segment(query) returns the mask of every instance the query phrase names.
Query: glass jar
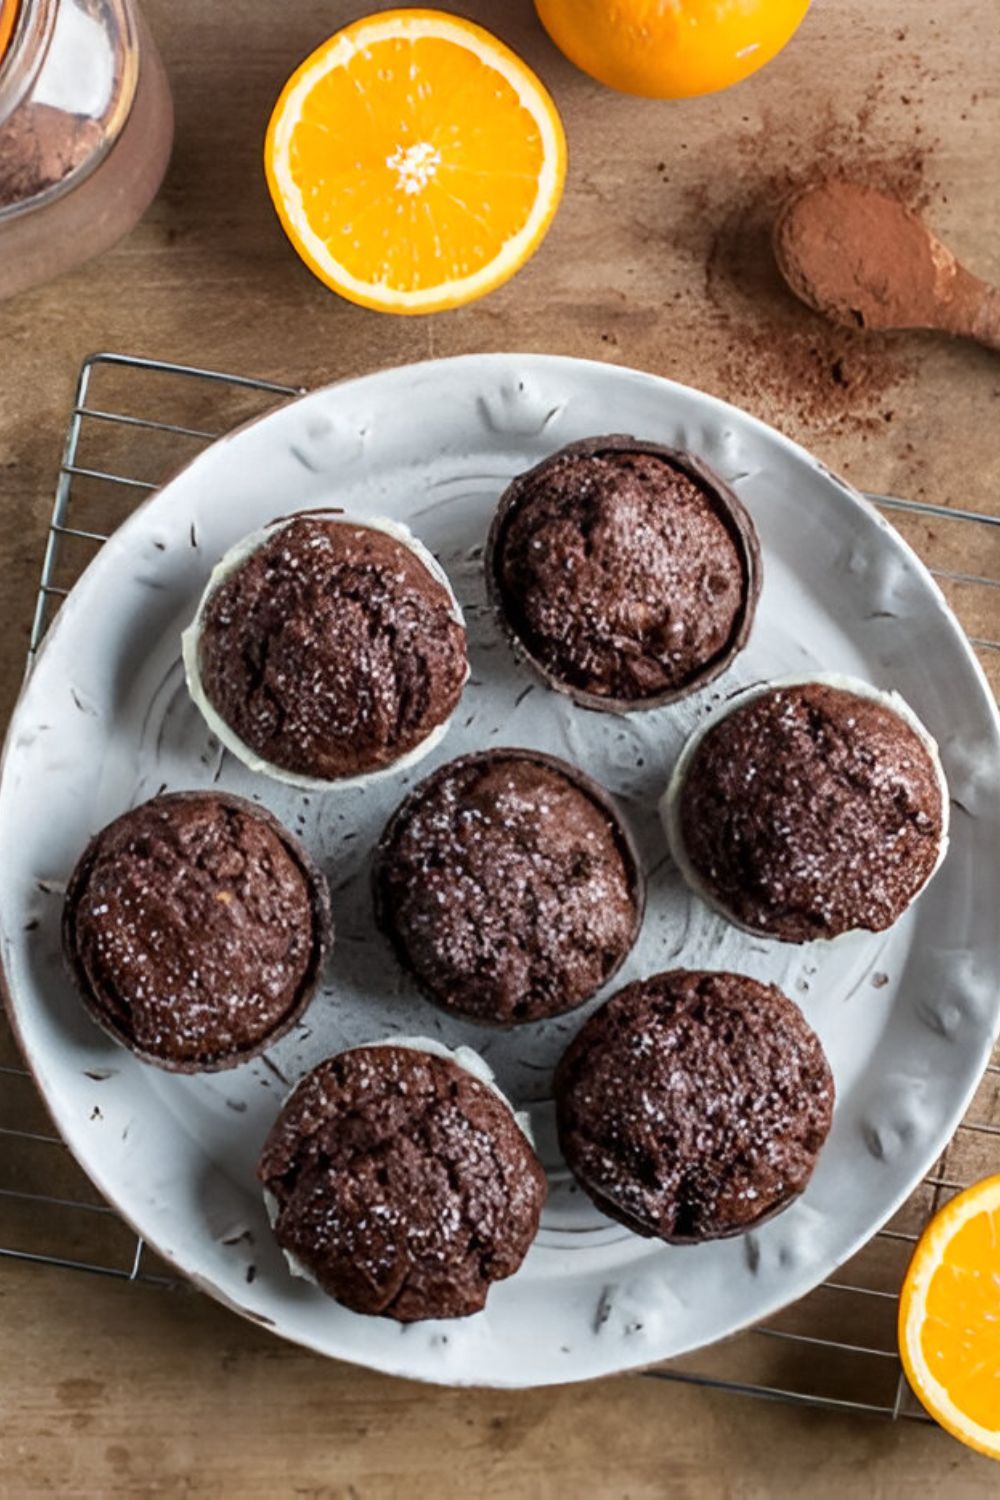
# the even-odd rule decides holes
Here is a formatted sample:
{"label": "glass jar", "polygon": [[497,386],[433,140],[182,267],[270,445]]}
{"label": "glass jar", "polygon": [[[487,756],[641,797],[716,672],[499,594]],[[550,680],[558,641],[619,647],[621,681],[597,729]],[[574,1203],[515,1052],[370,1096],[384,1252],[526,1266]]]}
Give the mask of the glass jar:
{"label": "glass jar", "polygon": [[168,85],[157,49],[132,0],[20,0],[10,40],[0,59],[0,298],[47,279],[107,248],[133,227],[154,197],[168,162],[173,132],[173,114]]}

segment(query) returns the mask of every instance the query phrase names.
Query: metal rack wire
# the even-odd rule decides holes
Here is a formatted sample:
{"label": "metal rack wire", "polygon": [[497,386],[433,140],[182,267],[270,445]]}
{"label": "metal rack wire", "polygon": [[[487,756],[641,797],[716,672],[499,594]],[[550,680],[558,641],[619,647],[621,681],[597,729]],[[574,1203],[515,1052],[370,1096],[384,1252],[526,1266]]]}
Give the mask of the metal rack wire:
{"label": "metal rack wire", "polygon": [[[895,1348],[896,1293],[913,1245],[926,1218],[949,1196],[996,1165],[1000,1150],[1000,1062],[995,1057],[957,1134],[907,1204],[850,1264],[796,1305],[748,1332],[693,1357],[646,1372],[646,1377],[684,1382],[808,1406],[897,1418],[924,1415],[906,1386]],[[84,565],[141,497],[159,487],[179,465],[233,426],[302,391],[286,384],[125,355],[106,353],[90,356],[81,367],[57,485],[29,642],[28,670],[50,622]],[[51,1126],[4,1021],[0,1023],[0,1256],[174,1288],[182,1285],[100,1199]],[[996,691],[1000,676],[1000,517],[916,501],[873,496],[925,559],[960,616]],[[952,563],[967,556],[968,527],[979,527],[984,572],[971,573]]]}

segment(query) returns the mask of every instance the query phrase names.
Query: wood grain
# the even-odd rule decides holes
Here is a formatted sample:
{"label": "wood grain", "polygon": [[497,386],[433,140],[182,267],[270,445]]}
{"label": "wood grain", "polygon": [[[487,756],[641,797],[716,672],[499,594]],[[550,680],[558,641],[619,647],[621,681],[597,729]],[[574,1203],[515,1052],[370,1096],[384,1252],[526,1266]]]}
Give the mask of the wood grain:
{"label": "wood grain", "polygon": [[[328,295],[294,257],[267,202],[259,161],[264,120],[286,74],[333,28],[371,7],[337,0],[146,1],[176,93],[179,135],[161,196],[137,232],[103,259],[0,307],[0,611],[3,623],[0,718],[15,698],[64,426],[80,358],[102,347],[314,384],[404,361],[481,349],[547,350],[645,367],[731,398],[792,434],[863,488],[998,512],[1000,365],[995,355],[927,335],[872,344],[828,331],[783,294],[766,254],[766,227],[780,188],[819,169],[856,170],[901,184],[973,272],[1000,281],[995,228],[1000,52],[994,0],[816,0],[797,39],[771,66],[727,95],[675,105],[615,97],[573,70],[544,39],[528,0],[486,0],[452,7],[494,28],[543,74],[564,113],[572,154],[566,200],[543,248],[516,280],[476,306],[428,319],[388,320]],[[635,1377],[533,1394],[437,1391],[358,1371],[283,1345],[200,1297],[11,1262],[0,1263],[0,1494],[388,1497],[661,1497],[897,1496],[917,1487],[955,1500],[992,1491],[996,1471],[930,1427],[821,1415]],[[906,520],[902,528],[924,555],[957,572],[1000,572],[1000,541],[953,523]],[[997,594],[954,580],[948,590],[972,634],[1000,636]],[[45,1165],[0,1151],[10,1181],[60,1183],[63,1170],[39,1147]],[[3,1110],[45,1126],[26,1085],[9,1084]],[[128,1235],[108,1221],[107,1256],[128,1257]],[[899,1275],[874,1247],[872,1277]]]}
{"label": "wood grain", "polygon": [[441,1500],[518,1496],[528,1500],[589,1496],[610,1500],[731,1496],[751,1500],[808,1495],[811,1500],[838,1500],[846,1492],[880,1500],[919,1485],[951,1500],[987,1493],[996,1471],[931,1428],[812,1414],[628,1377],[580,1387],[521,1394],[440,1390],[367,1374],[286,1346],[197,1296],[98,1283],[67,1274],[22,1270],[3,1277],[0,1302],[7,1349],[18,1349],[18,1360],[5,1359],[0,1439],[0,1480],[6,1495],[306,1496],[326,1500],[365,1500],[425,1495]]}

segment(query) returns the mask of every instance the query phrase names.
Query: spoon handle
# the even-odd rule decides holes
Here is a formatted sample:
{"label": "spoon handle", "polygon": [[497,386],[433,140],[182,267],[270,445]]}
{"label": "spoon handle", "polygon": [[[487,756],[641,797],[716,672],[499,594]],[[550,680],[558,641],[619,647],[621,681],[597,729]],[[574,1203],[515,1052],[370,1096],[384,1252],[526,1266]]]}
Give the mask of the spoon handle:
{"label": "spoon handle", "polygon": [[1000,351],[1000,288],[983,283],[983,296],[978,310],[974,316],[971,329],[972,335],[977,341],[989,348]]}
{"label": "spoon handle", "polygon": [[970,337],[990,349],[1000,351],[1000,289],[984,281],[959,267],[945,325],[951,332]]}

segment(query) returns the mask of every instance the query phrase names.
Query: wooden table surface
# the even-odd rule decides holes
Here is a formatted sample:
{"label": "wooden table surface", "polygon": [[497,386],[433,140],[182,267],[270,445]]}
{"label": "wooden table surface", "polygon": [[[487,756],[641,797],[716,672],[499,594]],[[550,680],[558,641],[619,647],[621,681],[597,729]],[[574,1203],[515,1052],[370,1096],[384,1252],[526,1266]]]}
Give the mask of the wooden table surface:
{"label": "wooden table surface", "polygon": [[[729,94],[671,106],[612,95],[573,70],[545,40],[528,0],[487,0],[453,6],[492,27],[537,67],[554,92],[568,128],[572,162],[564,205],[540,254],[513,282],[476,306],[427,319],[393,320],[356,309],[328,294],[294,258],[267,203],[258,159],[267,111],[290,68],[330,31],[368,7],[339,0],[148,0],[147,9],[175,88],[178,118],[175,158],[159,198],[139,230],[101,261],[0,307],[0,606],[3,628],[0,716],[16,695],[64,425],[80,358],[103,347],[310,384],[423,357],[497,348],[555,351],[644,367],[723,395],[774,422],[866,489],[998,511],[1000,360],[984,351],[926,336],[875,344],[829,330],[783,295],[766,255],[766,225],[778,192],[815,169],[853,171],[900,186],[975,271],[1000,281],[996,226],[1000,43],[995,0],[816,0],[798,37],[779,60]],[[930,1427],[815,1413],[632,1377],[537,1393],[453,1392],[419,1387],[322,1360],[280,1342],[201,1298],[13,1261],[0,1261],[0,1491],[3,1495],[466,1496],[891,1496],[917,1489],[949,1498],[988,1493],[998,1471]],[[984,571],[980,534],[910,526],[916,544],[945,547],[952,567]],[[975,600],[957,594],[968,625],[983,634]]]}

